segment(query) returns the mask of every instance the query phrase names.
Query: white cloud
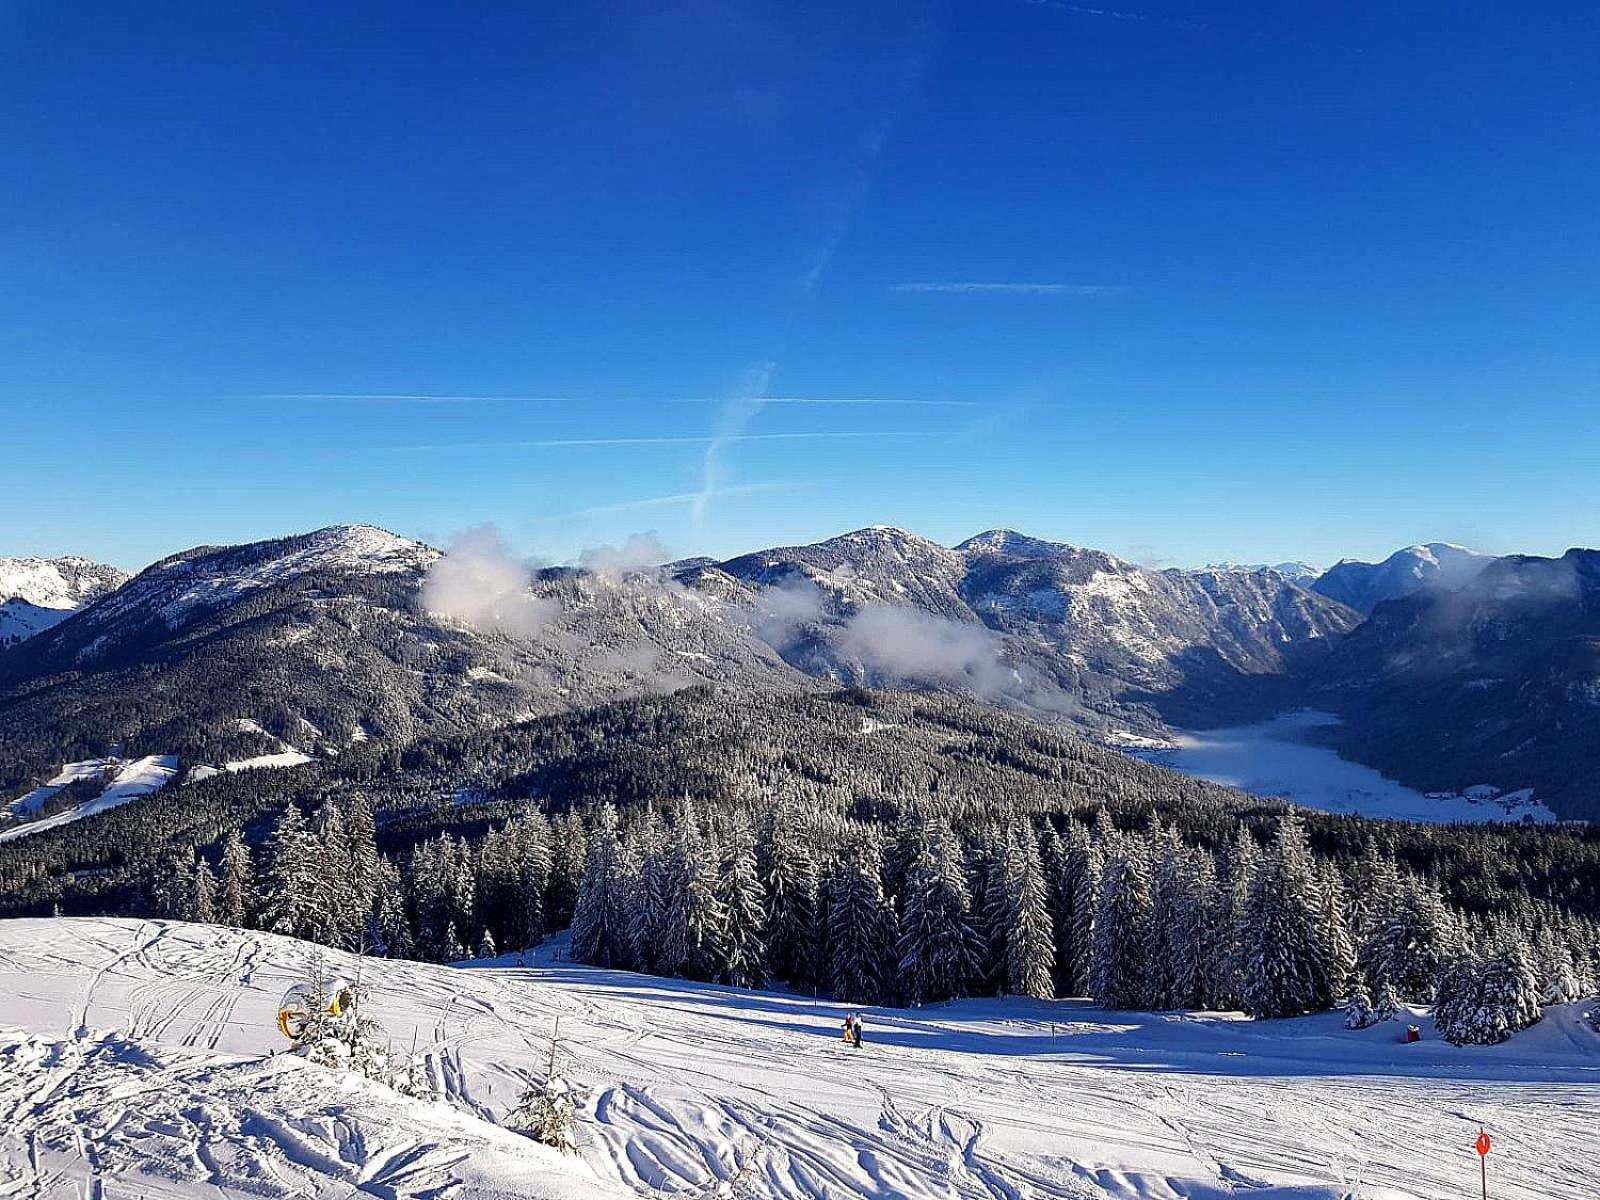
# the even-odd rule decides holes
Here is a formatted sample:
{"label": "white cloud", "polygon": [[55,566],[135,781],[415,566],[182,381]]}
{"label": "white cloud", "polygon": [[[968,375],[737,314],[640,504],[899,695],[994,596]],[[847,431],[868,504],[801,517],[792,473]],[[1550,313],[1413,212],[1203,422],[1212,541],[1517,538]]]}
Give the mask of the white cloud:
{"label": "white cloud", "polygon": [[619,546],[603,545],[586,549],[579,555],[579,566],[596,574],[607,577],[619,577],[626,574],[652,571],[673,557],[662,542],[653,533],[633,533]]}
{"label": "white cloud", "polygon": [[486,524],[458,536],[448,547],[445,554],[431,566],[422,588],[422,602],[427,611],[483,629],[492,629],[525,636],[534,636],[561,616],[557,601],[531,595],[532,565],[511,555],[496,527]]}

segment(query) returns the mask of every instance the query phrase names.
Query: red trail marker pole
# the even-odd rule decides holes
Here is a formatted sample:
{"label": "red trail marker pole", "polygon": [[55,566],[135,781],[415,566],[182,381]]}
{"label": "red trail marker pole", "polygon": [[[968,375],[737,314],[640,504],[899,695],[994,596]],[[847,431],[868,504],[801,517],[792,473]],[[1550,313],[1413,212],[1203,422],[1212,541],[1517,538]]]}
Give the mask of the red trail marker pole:
{"label": "red trail marker pole", "polygon": [[1480,1158],[1480,1178],[1483,1200],[1487,1200],[1486,1161],[1492,1146],[1490,1136],[1480,1127],[1480,1132],[1475,1142],[1475,1149]]}

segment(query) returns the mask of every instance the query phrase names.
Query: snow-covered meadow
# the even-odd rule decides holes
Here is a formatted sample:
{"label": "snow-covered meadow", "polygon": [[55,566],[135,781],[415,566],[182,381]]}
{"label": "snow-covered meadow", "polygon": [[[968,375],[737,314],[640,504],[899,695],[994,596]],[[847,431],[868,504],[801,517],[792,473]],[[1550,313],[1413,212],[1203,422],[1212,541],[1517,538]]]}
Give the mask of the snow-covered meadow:
{"label": "snow-covered meadow", "polygon": [[[1332,1015],[1262,1023],[1221,1015],[1113,1013],[1072,1001],[983,1000],[911,1010],[866,1011],[866,1046],[856,1051],[838,1039],[843,1010],[827,1001],[604,971],[559,961],[561,945],[464,969],[350,958],[287,939],[202,925],[134,920],[53,919],[0,922],[0,1194],[49,1198],[272,1196],[494,1197],[709,1196],[1204,1200],[1431,1200],[1468,1195],[1478,1182],[1471,1142],[1481,1124],[1495,1137],[1490,1194],[1515,1200],[1592,1200],[1599,1195],[1600,1039],[1569,1005],[1548,1009],[1543,1023],[1494,1048],[1454,1048],[1437,1040],[1422,1016],[1423,1041],[1406,1046],[1395,1022],[1351,1033]],[[288,1056],[273,1022],[278,998],[315,953],[372,988],[372,1007],[400,1047],[424,1055],[441,1098],[418,1102]],[[580,1155],[566,1159],[499,1126],[527,1080],[543,1071],[558,1018],[563,1071],[586,1089]]]}

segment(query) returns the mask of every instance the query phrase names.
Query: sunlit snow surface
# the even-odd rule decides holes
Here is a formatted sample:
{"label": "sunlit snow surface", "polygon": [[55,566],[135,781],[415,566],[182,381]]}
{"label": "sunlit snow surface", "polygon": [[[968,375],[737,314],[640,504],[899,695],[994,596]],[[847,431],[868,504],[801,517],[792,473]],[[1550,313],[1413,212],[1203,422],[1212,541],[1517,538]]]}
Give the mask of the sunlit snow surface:
{"label": "sunlit snow surface", "polygon": [[[840,1006],[779,993],[756,993],[575,966],[555,946],[465,969],[325,956],[330,973],[361,978],[396,1045],[424,1055],[441,1099],[420,1103],[282,1055],[275,1004],[314,948],[279,937],[159,921],[62,919],[0,921],[0,1195],[67,1198],[332,1197],[448,1198],[665,1196],[872,1200],[1432,1200],[1469,1194],[1479,1170],[1471,1146],[1481,1124],[1495,1137],[1490,1193],[1502,1200],[1596,1200],[1600,1178],[1592,1134],[1600,1125],[1600,1038],[1580,1022],[1578,1005],[1549,1008],[1544,1023],[1495,1048],[1453,1048],[1438,1041],[1426,1016],[1414,1016],[1424,1040],[1402,1045],[1399,1022],[1346,1032],[1335,1015],[1256,1024],[1233,1016],[1108,1012],[1074,1001],[981,1000],[909,1010],[866,1010],[866,1045],[857,1051],[839,1041]],[[562,1070],[584,1093],[579,1157],[562,1160],[499,1127],[528,1077],[543,1073],[558,1018]]]}
{"label": "sunlit snow surface", "polygon": [[[121,765],[111,782],[95,797],[56,814],[0,832],[0,842],[13,840],[67,824],[120,806],[157,791],[171,781],[177,773],[180,760],[174,755],[151,755]],[[46,800],[60,790],[57,781],[70,782],[70,778],[89,777],[93,775],[73,775],[74,769],[97,765],[92,763],[69,764],[50,784],[13,802],[11,810],[23,805],[23,810],[36,810],[43,801],[32,803],[40,791],[47,792]]]}
{"label": "sunlit snow surface", "polygon": [[1327,713],[1301,709],[1255,725],[1215,730],[1178,732],[1169,742],[1127,737],[1115,743],[1119,748],[1188,775],[1237,788],[1258,795],[1279,797],[1321,811],[1428,822],[1552,822],[1555,815],[1528,790],[1501,793],[1493,787],[1473,787],[1464,794],[1419,792],[1387,778],[1375,770],[1342,758],[1333,750],[1310,741],[1311,730],[1338,723],[1338,718]]}

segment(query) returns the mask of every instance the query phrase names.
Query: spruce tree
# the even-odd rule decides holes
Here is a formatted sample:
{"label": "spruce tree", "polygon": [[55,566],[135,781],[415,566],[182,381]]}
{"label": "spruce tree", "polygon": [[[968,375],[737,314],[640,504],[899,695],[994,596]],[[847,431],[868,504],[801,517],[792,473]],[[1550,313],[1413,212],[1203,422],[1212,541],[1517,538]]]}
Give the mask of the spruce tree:
{"label": "spruce tree", "polygon": [[959,844],[946,822],[935,818],[918,827],[914,851],[907,867],[899,952],[900,979],[908,1001],[919,1004],[966,995],[977,970],[976,935],[971,926],[969,893],[963,873]]}
{"label": "spruce tree", "polygon": [[1146,958],[1149,943],[1148,928],[1152,906],[1149,875],[1142,847],[1131,839],[1119,839],[1119,844],[1109,852],[1100,878],[1100,892],[1095,922],[1090,972],[1091,995],[1102,1005],[1109,1008],[1136,1008],[1145,1003],[1144,987],[1149,974]]}
{"label": "spruce tree", "polygon": [[633,962],[632,916],[629,903],[631,896],[617,831],[617,814],[612,806],[606,805],[601,810],[589,840],[587,865],[581,880],[571,928],[571,954],[574,960],[601,967],[630,968]]}
{"label": "spruce tree", "polygon": [[1054,936],[1047,904],[1046,891],[1038,843],[1025,825],[1007,848],[1005,882],[1007,902],[1007,925],[1006,990],[1012,994],[1042,999],[1053,997]]}
{"label": "spruce tree", "polygon": [[216,920],[217,910],[217,883],[216,878],[210,867],[203,858],[197,856],[192,860],[191,876],[193,889],[192,910],[192,920],[204,923],[211,923]]}
{"label": "spruce tree", "polygon": [[812,849],[801,831],[798,812],[792,804],[781,803],[775,812],[765,844],[763,877],[767,917],[768,954],[772,975],[794,986],[815,977],[818,961],[818,868]]}
{"label": "spruce tree", "polygon": [[869,829],[854,830],[854,835],[838,855],[828,877],[828,904],[830,979],[835,998],[846,1004],[878,1004],[891,1002],[894,992],[892,949],[898,940],[894,914],[882,889],[878,852]]}
{"label": "spruce tree", "polygon": [[766,982],[764,929],[765,921],[764,894],[757,872],[754,834],[742,819],[733,825],[722,868],[718,898],[725,916],[722,981],[736,987],[759,988]]}
{"label": "spruce tree", "polygon": [[1298,817],[1282,818],[1272,851],[1263,859],[1250,885],[1240,919],[1238,939],[1241,955],[1241,995],[1246,1012],[1255,1017],[1279,1017],[1320,1011],[1330,1006],[1334,998],[1327,947],[1318,922],[1320,905],[1314,870]]}
{"label": "spruce tree", "polygon": [[312,938],[326,926],[323,911],[326,900],[323,889],[321,856],[298,807],[291,801],[280,815],[266,844],[262,876],[261,923],[264,930],[293,937]]}
{"label": "spruce tree", "polygon": [[223,845],[216,918],[223,924],[235,927],[245,927],[253,906],[253,862],[238,827],[228,833]]}

